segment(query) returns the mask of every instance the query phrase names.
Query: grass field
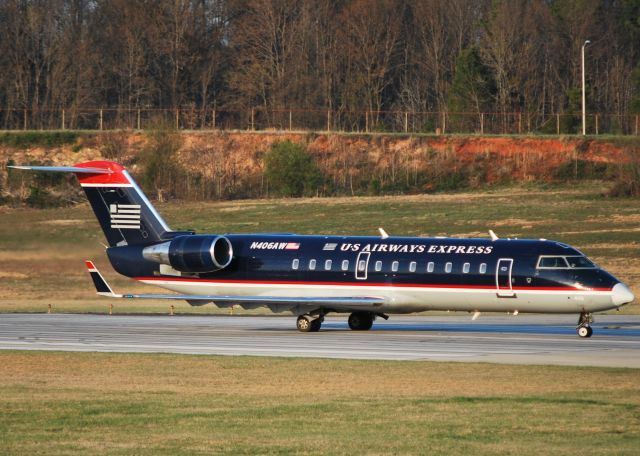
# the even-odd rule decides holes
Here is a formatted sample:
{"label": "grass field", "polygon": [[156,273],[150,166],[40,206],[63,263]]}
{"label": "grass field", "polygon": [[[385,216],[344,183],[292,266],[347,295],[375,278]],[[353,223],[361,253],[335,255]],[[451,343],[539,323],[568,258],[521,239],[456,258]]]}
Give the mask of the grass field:
{"label": "grass field", "polygon": [[[158,209],[173,229],[195,229],[201,232],[227,233],[266,232],[294,232],[304,234],[377,234],[377,228],[382,225],[391,235],[432,236],[487,236],[487,229],[492,228],[502,237],[537,238],[542,237],[559,240],[574,245],[630,285],[636,295],[640,295],[640,199],[609,199],[602,195],[605,189],[602,183],[584,183],[572,188],[517,187],[483,192],[408,196],[321,199],[260,200],[201,203],[177,202],[159,205]],[[162,302],[115,301],[96,297],[83,263],[84,259],[93,259],[116,290],[159,292],[154,288],[142,286],[120,277],[111,269],[101,246],[103,235],[87,204],[77,207],[45,210],[0,208],[0,311],[46,311],[49,303],[58,312],[105,312],[111,302],[115,312],[168,312],[168,303]],[[186,304],[174,303],[177,312],[211,313],[226,312],[210,306],[192,308]],[[623,309],[627,313],[640,313],[640,305],[634,304]]]}
{"label": "grass field", "polygon": [[449,455],[518,454],[588,455],[636,455],[640,446],[640,370],[413,362],[395,362],[196,356],[0,352],[0,455],[51,454],[166,455],[195,454],[437,454]]}
{"label": "grass field", "polygon": [[[44,454],[178,455],[183,454],[471,454],[636,455],[640,446],[640,370],[627,369],[440,363],[127,354],[0,352],[0,455]],[[573,244],[629,284],[640,296],[640,199],[604,199],[601,183],[567,189],[518,187],[487,192],[419,196],[160,204],[158,208],[173,229],[191,228],[208,232],[283,232],[345,234],[376,234],[380,225],[393,235],[485,236],[489,227],[503,237],[545,237]],[[109,300],[96,297],[82,260],[93,258],[117,290],[158,292],[117,276],[111,269],[102,248],[103,236],[87,204],[72,208],[41,210],[0,208],[0,312],[44,312],[51,303],[55,312],[107,312]],[[167,312],[166,302],[127,302],[116,301],[115,312]],[[220,313],[212,306],[193,308],[175,303],[177,312]],[[640,306],[634,303],[622,312],[640,314]]]}

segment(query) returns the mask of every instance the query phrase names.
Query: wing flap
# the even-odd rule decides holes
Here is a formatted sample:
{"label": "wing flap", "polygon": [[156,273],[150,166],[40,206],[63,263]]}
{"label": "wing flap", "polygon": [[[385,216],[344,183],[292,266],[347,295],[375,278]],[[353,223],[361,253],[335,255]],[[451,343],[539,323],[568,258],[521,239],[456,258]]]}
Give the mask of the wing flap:
{"label": "wing flap", "polygon": [[345,306],[374,305],[384,303],[384,298],[378,297],[357,296],[349,297],[332,297],[272,296],[208,295],[155,294],[124,294],[115,296],[120,297],[134,299],[167,299],[193,301],[201,301],[242,304],[258,303],[262,305],[277,304],[306,305],[314,304],[317,305],[338,305]]}
{"label": "wing flap", "polygon": [[249,307],[262,305],[291,307],[300,306],[320,306],[353,307],[382,305],[385,301],[383,297],[367,296],[323,297],[295,296],[251,296],[229,295],[201,295],[179,294],[118,294],[113,291],[96,267],[90,260],[85,261],[98,295],[116,298],[137,299],[184,300],[193,305],[201,305],[209,302],[213,303],[236,304]]}

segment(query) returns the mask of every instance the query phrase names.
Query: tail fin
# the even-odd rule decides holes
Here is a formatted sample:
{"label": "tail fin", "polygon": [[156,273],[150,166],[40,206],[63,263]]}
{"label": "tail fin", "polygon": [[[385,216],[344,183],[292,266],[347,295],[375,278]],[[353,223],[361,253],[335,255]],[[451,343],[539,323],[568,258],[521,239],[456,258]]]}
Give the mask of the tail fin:
{"label": "tail fin", "polygon": [[13,168],[41,171],[72,172],[76,174],[99,222],[108,242],[111,247],[116,246],[142,244],[149,244],[170,238],[177,234],[170,229],[123,166],[117,163],[106,161],[92,161],[78,164],[72,167],[38,166],[17,166]]}

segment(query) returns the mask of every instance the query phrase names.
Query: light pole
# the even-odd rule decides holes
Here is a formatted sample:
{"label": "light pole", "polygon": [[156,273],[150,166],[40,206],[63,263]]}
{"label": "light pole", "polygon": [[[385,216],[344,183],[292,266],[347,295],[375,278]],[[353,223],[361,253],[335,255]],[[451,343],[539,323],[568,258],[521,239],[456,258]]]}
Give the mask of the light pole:
{"label": "light pole", "polygon": [[586,45],[591,44],[590,40],[586,40],[581,48],[581,61],[582,83],[582,135],[585,136],[586,134],[586,105],[585,82],[585,49]]}

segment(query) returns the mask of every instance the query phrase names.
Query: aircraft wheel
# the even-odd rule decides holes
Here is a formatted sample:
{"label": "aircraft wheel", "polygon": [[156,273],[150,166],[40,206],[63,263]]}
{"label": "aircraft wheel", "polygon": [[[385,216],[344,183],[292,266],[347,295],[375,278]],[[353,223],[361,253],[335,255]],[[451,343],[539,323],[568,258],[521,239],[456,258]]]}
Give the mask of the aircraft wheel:
{"label": "aircraft wheel", "polygon": [[297,324],[297,329],[302,332],[311,332],[312,330],[313,322],[305,316],[302,315],[297,318],[296,326]]}
{"label": "aircraft wheel", "polygon": [[348,323],[351,330],[364,331],[371,329],[374,319],[374,315],[368,312],[354,312],[349,315]]}
{"label": "aircraft wheel", "polygon": [[590,326],[579,326],[577,330],[578,335],[582,338],[588,338],[592,336],[593,330]]}

